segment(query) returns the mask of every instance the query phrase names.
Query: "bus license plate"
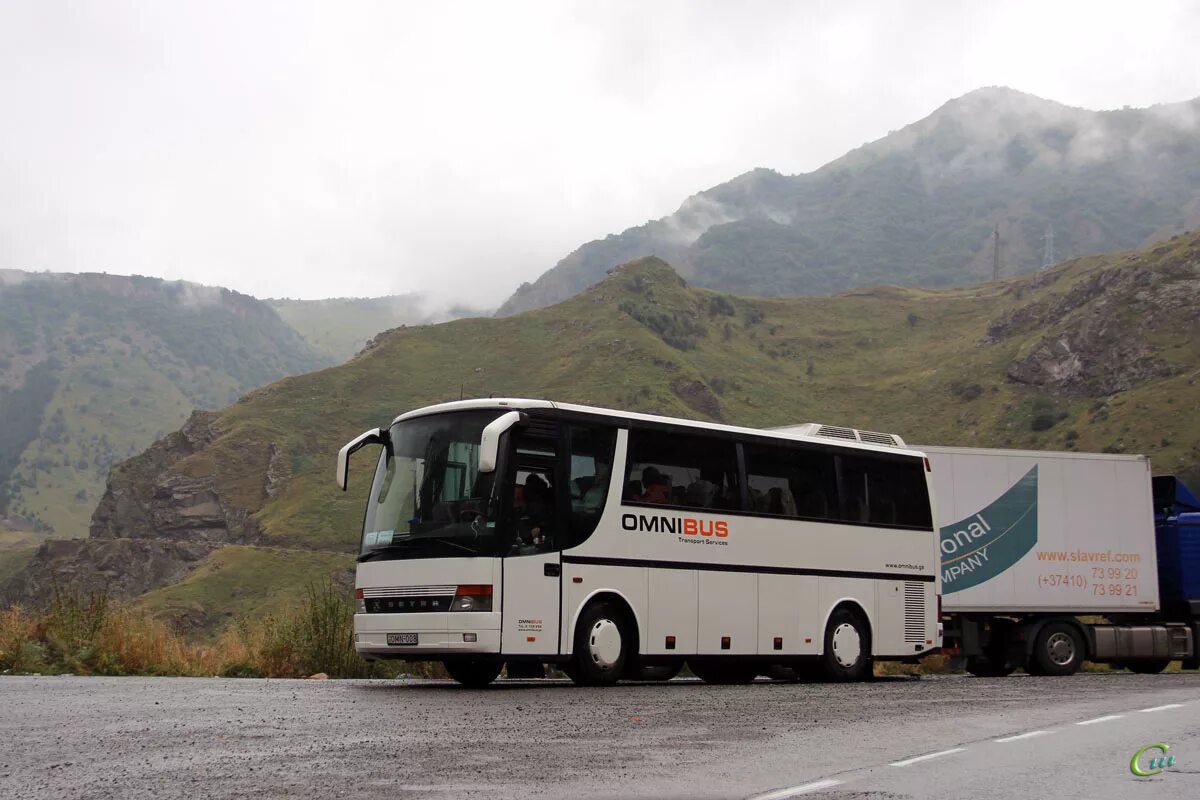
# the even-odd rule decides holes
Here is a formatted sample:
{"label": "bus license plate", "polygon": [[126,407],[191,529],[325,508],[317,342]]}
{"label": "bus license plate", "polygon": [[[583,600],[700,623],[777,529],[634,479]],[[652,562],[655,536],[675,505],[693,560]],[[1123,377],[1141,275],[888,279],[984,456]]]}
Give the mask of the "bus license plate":
{"label": "bus license plate", "polygon": [[418,644],[418,633],[387,633],[387,644],[390,646],[409,646]]}

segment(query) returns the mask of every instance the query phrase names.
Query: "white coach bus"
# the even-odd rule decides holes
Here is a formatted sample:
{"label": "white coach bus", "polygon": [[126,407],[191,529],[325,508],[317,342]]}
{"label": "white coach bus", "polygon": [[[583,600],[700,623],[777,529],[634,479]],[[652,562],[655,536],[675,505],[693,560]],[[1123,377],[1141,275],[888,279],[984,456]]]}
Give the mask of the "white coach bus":
{"label": "white coach bus", "polygon": [[510,676],[543,675],[545,664],[558,665],[579,684],[608,685],[622,678],[668,678],[687,665],[708,683],[749,682],[759,673],[788,671],[840,681],[868,678],[874,660],[913,660],[941,647],[938,538],[933,525],[928,461],[892,435],[810,425],[775,432],[535,400],[489,399],[445,403],[401,414],[388,428],[368,431],[340,449],[336,481],[345,490],[350,454],[368,444],[382,445],[365,514],[356,578],[355,642],[366,659],[442,660],[452,677],[469,687],[486,685],[507,665]]}

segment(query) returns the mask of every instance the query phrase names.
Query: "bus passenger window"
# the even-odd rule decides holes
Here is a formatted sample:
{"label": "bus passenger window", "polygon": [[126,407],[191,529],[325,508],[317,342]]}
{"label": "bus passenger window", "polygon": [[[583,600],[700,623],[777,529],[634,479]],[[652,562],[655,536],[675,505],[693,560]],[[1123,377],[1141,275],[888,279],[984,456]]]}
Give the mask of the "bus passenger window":
{"label": "bus passenger window", "polygon": [[570,503],[569,528],[562,543],[564,549],[580,544],[591,535],[603,513],[611,480],[616,430],[608,426],[572,425],[568,427],[569,455],[569,472],[567,489]]}
{"label": "bus passenger window", "polygon": [[842,505],[842,519],[852,522],[927,529],[932,526],[928,494],[923,465],[919,459],[879,453],[843,454],[838,456]]}
{"label": "bus passenger window", "polygon": [[737,477],[736,452],[733,442],[721,438],[634,429],[630,431],[624,502],[719,510],[739,510],[742,505]]}
{"label": "bus passenger window", "polygon": [[818,520],[836,518],[837,498],[837,488],[833,453],[784,445],[746,444],[743,448],[745,455],[748,486],[752,511],[775,516]]}

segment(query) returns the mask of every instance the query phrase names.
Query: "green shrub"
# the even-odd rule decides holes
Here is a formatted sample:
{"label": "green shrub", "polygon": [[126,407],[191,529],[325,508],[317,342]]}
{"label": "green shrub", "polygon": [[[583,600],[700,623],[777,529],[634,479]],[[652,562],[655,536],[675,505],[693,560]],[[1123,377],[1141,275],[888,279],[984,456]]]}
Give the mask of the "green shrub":
{"label": "green shrub", "polygon": [[698,338],[707,336],[707,330],[704,325],[688,315],[668,312],[637,305],[628,301],[623,301],[618,306],[620,310],[628,314],[634,319],[651,330],[668,345],[684,351],[694,348]]}
{"label": "green shrub", "polygon": [[1048,430],[1054,426],[1059,420],[1057,416],[1052,412],[1039,412],[1032,417],[1030,427],[1032,431],[1039,432]]}
{"label": "green shrub", "polygon": [[1030,427],[1032,431],[1037,432],[1047,431],[1069,416],[1068,412],[1059,408],[1054,399],[1046,396],[1039,396],[1033,400],[1032,407],[1033,414],[1030,421]]}

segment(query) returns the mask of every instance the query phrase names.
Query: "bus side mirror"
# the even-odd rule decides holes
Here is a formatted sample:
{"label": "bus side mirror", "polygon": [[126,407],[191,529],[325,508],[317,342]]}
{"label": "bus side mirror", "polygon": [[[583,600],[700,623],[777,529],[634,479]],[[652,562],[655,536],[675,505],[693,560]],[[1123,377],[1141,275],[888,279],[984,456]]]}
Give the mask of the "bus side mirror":
{"label": "bus side mirror", "polygon": [[481,440],[478,469],[479,473],[490,473],[496,470],[499,451],[499,443],[501,436],[521,419],[521,412],[509,411],[488,424],[483,430]]}
{"label": "bus side mirror", "polygon": [[336,481],[342,491],[346,491],[348,484],[348,465],[350,455],[365,446],[373,444],[384,444],[387,439],[387,433],[382,429],[377,428],[366,431],[342,447],[338,454],[336,472]]}

